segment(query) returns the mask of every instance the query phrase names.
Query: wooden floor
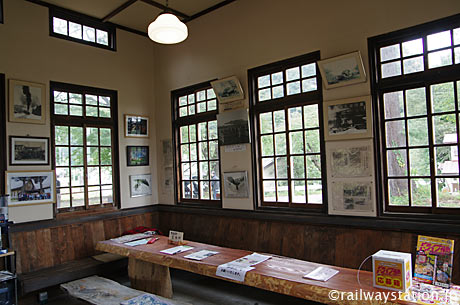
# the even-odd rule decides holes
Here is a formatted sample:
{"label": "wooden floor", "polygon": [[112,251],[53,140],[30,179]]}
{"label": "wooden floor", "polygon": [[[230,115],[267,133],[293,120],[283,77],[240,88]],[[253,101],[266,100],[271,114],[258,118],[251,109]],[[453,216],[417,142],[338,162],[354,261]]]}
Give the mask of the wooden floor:
{"label": "wooden floor", "polygon": [[[196,305],[262,305],[294,305],[319,304],[312,302],[308,302],[304,300],[274,293],[263,290],[208,277],[202,276],[179,270],[171,269],[171,275],[174,294],[174,299],[179,301],[186,302]],[[55,286],[49,293],[49,300],[47,305],[82,305],[87,303],[68,296]],[[127,274],[123,274],[112,278],[122,284],[129,286],[129,280]],[[29,298],[20,300],[19,305],[24,305],[37,304],[36,298],[29,296]]]}

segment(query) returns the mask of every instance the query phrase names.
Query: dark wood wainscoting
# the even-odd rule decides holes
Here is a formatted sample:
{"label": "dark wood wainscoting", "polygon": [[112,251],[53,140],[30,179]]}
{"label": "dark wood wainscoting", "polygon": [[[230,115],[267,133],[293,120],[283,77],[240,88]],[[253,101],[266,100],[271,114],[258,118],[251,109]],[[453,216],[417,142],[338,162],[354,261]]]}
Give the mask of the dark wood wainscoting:
{"label": "dark wood wainscoting", "polygon": [[[202,215],[194,213],[167,211],[160,211],[160,229],[166,233],[171,229],[185,232],[184,239],[228,247],[275,254],[315,262],[357,269],[364,259],[381,249],[411,253],[415,253],[418,232],[414,232],[356,228],[341,226],[294,223],[289,222],[235,217],[224,215]],[[437,233],[431,234],[424,232],[419,234],[455,239],[455,249],[453,281],[460,284],[460,234],[445,234]],[[371,270],[372,266],[370,260],[364,265],[364,270]]]}
{"label": "dark wood wainscoting", "polygon": [[38,224],[26,230],[14,228],[11,233],[11,238],[12,248],[17,251],[17,272],[21,274],[61,264],[66,262],[91,256],[96,254],[95,245],[98,241],[109,239],[120,235],[125,231],[130,230],[139,226],[154,227],[158,226],[158,217],[157,212],[144,213],[119,217],[103,218],[84,222],[64,223],[57,222],[54,226],[50,226],[49,221],[42,224]]}

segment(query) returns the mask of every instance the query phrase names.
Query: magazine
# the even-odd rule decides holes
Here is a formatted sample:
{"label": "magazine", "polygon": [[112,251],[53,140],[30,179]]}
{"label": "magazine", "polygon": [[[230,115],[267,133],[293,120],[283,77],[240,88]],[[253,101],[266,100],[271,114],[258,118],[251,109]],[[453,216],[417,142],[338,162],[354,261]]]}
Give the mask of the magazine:
{"label": "magazine", "polygon": [[[430,274],[432,284],[445,288],[449,288],[451,283],[454,246],[454,240],[424,236],[419,235],[417,245],[417,258],[415,264],[415,280],[425,283],[430,283]],[[434,271],[431,273],[431,268]],[[426,258],[423,257],[425,254]]]}

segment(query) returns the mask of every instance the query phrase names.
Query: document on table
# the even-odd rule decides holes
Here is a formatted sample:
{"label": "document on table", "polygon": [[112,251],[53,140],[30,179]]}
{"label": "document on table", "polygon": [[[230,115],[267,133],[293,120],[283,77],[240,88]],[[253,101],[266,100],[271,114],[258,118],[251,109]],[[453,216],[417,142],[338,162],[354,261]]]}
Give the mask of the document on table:
{"label": "document on table", "polygon": [[194,248],[195,247],[184,245],[180,246],[179,246],[163,250],[159,251],[162,253],[172,255],[183,252],[188,251]]}
{"label": "document on table", "polygon": [[326,281],[328,280],[338,273],[339,273],[339,271],[334,269],[323,267],[319,267],[314,270],[306,275],[303,276],[304,278],[316,280],[321,281]]}
{"label": "document on table", "polygon": [[145,238],[156,234],[152,231],[147,231],[143,233],[140,233],[125,235],[115,238],[109,239],[112,241],[119,243],[124,243],[136,240]]}
{"label": "document on table", "polygon": [[232,262],[224,264],[218,266],[216,271],[216,275],[219,276],[233,280],[241,282],[244,282],[245,276],[248,271],[255,269],[254,267],[249,266],[245,266],[236,264],[232,264]]}
{"label": "document on table", "polygon": [[144,245],[148,243],[148,240],[150,240],[150,238],[146,238],[144,239],[136,240],[129,242],[124,243],[125,245],[130,246]]}
{"label": "document on table", "polygon": [[203,259],[214,255],[220,252],[207,250],[202,250],[185,256],[183,257],[185,258],[195,260],[203,260]]}
{"label": "document on table", "polygon": [[248,255],[235,260],[230,263],[233,263],[245,266],[253,266],[265,261],[271,258],[271,256],[259,254],[258,253],[255,253]]}

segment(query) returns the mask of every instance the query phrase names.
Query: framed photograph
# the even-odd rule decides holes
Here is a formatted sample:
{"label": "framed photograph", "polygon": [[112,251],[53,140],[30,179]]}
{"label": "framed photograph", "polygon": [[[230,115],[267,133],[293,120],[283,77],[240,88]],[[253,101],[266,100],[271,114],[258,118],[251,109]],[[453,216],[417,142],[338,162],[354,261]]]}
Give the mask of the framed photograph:
{"label": "framed photograph", "polygon": [[130,197],[135,197],[148,196],[152,195],[151,174],[142,174],[138,175],[131,175],[130,178]]}
{"label": "framed photograph", "polygon": [[247,171],[238,171],[236,172],[224,172],[223,174],[224,182],[223,180],[224,188],[224,194],[226,198],[249,198],[249,187]]}
{"label": "framed photograph", "polygon": [[149,146],[127,146],[127,166],[145,166],[149,165]]}
{"label": "framed photograph", "polygon": [[324,111],[325,133],[325,141],[364,138],[368,138],[372,137],[372,131],[371,100],[370,96],[363,96],[353,98],[323,102]]}
{"label": "framed photograph", "polygon": [[318,61],[318,65],[323,81],[325,88],[328,89],[354,84],[366,81],[366,76],[362,59],[359,51],[335,57]]}
{"label": "framed photograph", "polygon": [[9,121],[14,122],[38,124],[45,124],[45,85],[42,84],[10,79],[9,82]]}
{"label": "framed photograph", "polygon": [[217,115],[217,119],[219,140],[219,145],[232,145],[237,144],[250,143],[249,128],[249,122],[248,109],[240,109],[222,113]]}
{"label": "framed photograph", "polygon": [[49,165],[49,138],[41,137],[28,137],[10,136],[10,165]]}
{"label": "framed photograph", "polygon": [[328,196],[330,196],[328,208],[329,214],[338,215],[363,216],[369,216],[374,217],[377,215],[375,197],[375,186],[373,181],[361,179],[347,179],[349,180],[337,181],[332,181],[329,186],[330,190]]}
{"label": "framed photograph", "polygon": [[125,117],[125,137],[143,137],[148,138],[149,136],[149,117],[134,115],[126,114]]}
{"label": "framed photograph", "polygon": [[327,166],[328,180],[338,178],[368,177],[372,177],[374,174],[373,143],[372,139],[364,139],[360,140],[336,141],[326,142],[326,158]]}
{"label": "framed photograph", "polygon": [[55,172],[51,170],[49,171],[8,171],[5,173],[6,183],[6,192],[9,196],[9,206],[32,205],[39,204],[54,203],[56,198],[55,185]]}
{"label": "framed photograph", "polygon": [[240,82],[236,76],[232,76],[226,78],[214,81],[211,82],[211,85],[216,95],[219,102],[223,104],[238,100],[244,99],[244,94]]}

